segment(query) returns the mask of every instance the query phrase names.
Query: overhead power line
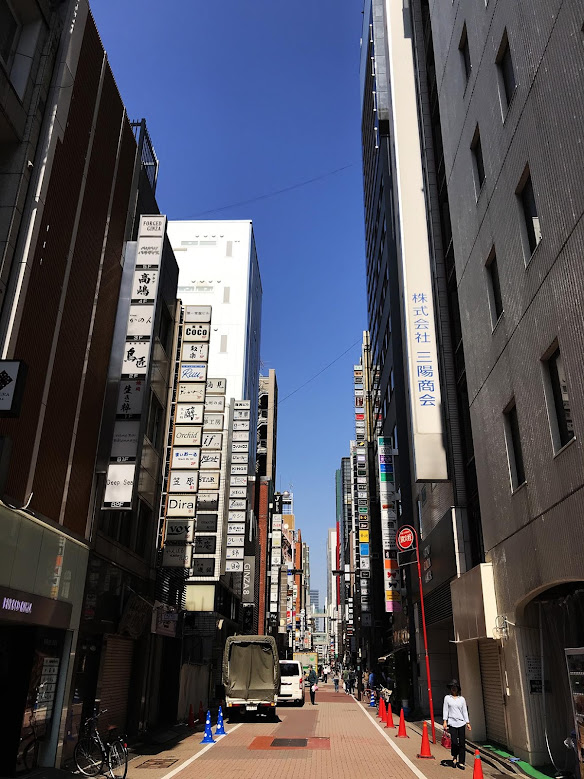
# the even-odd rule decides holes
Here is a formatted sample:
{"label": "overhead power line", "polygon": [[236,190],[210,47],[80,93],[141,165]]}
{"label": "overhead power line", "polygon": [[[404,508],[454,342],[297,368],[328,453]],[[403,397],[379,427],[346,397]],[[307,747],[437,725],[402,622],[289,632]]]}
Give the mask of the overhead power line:
{"label": "overhead power line", "polygon": [[282,399],[278,401],[278,407],[284,402],[309,384],[331,367],[356,346],[362,342],[362,338],[360,338],[355,342],[342,353],[327,365],[308,379],[308,380],[291,392]]}
{"label": "overhead power line", "polygon": [[273,197],[304,187],[332,176],[353,167],[359,163],[354,162],[324,173],[320,175],[297,183],[281,189],[265,193],[249,199],[210,209],[200,212],[190,218],[195,219],[206,215],[223,211],[233,208],[250,204]]}

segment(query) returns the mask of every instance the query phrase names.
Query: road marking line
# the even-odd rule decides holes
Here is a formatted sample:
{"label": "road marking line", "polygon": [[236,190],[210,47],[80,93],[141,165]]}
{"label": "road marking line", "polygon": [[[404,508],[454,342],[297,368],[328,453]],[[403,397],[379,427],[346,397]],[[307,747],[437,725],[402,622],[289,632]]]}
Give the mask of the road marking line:
{"label": "road marking line", "polygon": [[[161,779],[170,779],[178,774],[185,768],[205,753],[219,741],[214,742],[216,743],[206,745],[202,750],[191,757],[174,769],[162,777]],[[231,728],[228,733],[226,733],[224,737],[220,737],[221,741],[227,736],[245,723],[239,723]],[[424,776],[423,779],[427,779]]]}
{"label": "road marking line", "polygon": [[[371,723],[378,729],[381,734],[392,748],[399,756],[403,761],[419,779],[427,779],[426,775],[421,772],[418,768],[402,751],[391,739],[389,736],[373,718],[369,716],[365,707],[361,704],[358,704],[360,709]],[[165,776],[163,779],[167,779]]]}

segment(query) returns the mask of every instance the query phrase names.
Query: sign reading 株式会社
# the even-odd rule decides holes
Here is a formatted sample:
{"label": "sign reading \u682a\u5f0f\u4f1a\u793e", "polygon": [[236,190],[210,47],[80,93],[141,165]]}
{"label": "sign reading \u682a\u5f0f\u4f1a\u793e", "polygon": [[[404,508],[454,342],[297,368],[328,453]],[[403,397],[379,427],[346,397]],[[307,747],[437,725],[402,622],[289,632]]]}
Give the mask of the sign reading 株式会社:
{"label": "sign reading \u682a\u5f0f\u4f1a\u793e", "polygon": [[411,42],[403,33],[402,8],[387,3],[388,52],[390,71],[399,75],[399,89],[392,90],[391,138],[395,148],[395,167],[398,202],[408,207],[399,209],[400,250],[398,260],[398,268],[404,310],[409,399],[411,415],[411,431],[414,478],[415,482],[434,482],[448,480],[448,474],[443,427],[443,412],[441,396],[432,275],[427,224],[427,208],[421,147],[418,132],[418,108],[415,75],[416,71]]}

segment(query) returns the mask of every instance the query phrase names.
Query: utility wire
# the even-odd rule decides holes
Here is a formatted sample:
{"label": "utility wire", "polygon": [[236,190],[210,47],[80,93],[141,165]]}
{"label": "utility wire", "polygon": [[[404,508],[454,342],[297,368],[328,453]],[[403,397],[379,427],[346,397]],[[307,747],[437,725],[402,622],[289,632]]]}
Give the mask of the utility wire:
{"label": "utility wire", "polygon": [[283,398],[278,401],[278,407],[284,402],[309,384],[331,367],[352,349],[363,341],[361,337],[331,362],[311,377],[305,382]]}
{"label": "utility wire", "polygon": [[192,218],[198,218],[206,215],[223,211],[233,208],[253,203],[273,197],[296,189],[301,188],[329,177],[357,165],[358,163],[354,162],[312,178],[300,182],[284,188],[266,193],[249,199],[233,203],[229,205],[211,209],[197,213]]}

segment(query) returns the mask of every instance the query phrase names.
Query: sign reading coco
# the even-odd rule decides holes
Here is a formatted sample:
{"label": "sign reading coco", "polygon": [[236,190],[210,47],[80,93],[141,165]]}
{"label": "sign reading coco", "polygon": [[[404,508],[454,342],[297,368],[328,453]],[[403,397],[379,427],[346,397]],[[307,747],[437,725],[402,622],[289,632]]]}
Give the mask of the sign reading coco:
{"label": "sign reading coco", "polygon": [[405,526],[400,529],[396,539],[398,548],[402,551],[407,551],[411,549],[414,544],[415,535],[415,531],[413,527],[409,526]]}

